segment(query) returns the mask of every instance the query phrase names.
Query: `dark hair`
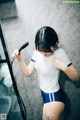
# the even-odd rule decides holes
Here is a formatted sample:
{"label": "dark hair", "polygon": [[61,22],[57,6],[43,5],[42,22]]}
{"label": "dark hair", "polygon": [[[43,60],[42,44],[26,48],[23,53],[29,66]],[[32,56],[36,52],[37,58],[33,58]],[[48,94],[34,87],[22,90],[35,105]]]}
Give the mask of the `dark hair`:
{"label": "dark hair", "polygon": [[35,39],[35,46],[36,50],[46,52],[52,52],[51,49],[51,47],[55,47],[53,48],[57,47],[58,41],[59,43],[57,34],[54,29],[48,26],[43,26],[45,27],[40,28],[36,34]]}

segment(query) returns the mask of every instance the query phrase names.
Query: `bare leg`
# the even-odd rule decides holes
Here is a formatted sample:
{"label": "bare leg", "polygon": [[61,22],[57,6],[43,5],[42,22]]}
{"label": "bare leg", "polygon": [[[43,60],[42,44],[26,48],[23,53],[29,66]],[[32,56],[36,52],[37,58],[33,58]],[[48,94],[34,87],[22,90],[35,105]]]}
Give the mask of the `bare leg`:
{"label": "bare leg", "polygon": [[41,120],[61,120],[61,115],[64,109],[64,103],[60,102],[52,102],[44,104],[43,109],[43,119]]}

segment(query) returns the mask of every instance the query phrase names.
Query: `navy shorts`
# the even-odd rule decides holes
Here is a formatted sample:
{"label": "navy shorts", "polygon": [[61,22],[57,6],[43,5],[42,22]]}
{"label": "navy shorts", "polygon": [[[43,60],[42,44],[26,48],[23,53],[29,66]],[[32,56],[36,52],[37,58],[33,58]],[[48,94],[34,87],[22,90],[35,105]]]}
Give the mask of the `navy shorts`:
{"label": "navy shorts", "polygon": [[53,102],[63,102],[65,105],[65,95],[64,91],[60,88],[57,92],[50,93],[46,93],[41,90],[41,93],[43,100],[44,103]]}

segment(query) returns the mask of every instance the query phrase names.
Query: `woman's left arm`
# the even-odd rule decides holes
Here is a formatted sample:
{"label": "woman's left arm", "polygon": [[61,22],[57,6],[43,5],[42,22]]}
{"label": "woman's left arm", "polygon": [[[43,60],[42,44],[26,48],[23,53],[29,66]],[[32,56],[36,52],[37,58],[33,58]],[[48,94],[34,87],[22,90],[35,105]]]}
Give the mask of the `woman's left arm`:
{"label": "woman's left arm", "polygon": [[72,63],[70,66],[68,66],[56,57],[54,57],[52,61],[55,68],[62,70],[71,80],[78,80],[79,78],[78,73],[76,69]]}
{"label": "woman's left arm", "polygon": [[70,66],[65,68],[67,69],[63,70],[65,74],[66,73],[69,77],[70,79],[74,80],[78,80],[79,78],[78,73],[76,69],[73,64]]}

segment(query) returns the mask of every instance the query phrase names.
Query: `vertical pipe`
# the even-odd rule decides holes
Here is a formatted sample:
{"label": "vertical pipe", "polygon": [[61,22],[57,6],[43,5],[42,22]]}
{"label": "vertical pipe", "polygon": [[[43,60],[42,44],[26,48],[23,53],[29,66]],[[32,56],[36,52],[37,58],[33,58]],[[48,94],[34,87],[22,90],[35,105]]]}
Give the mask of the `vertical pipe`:
{"label": "vertical pipe", "polygon": [[23,120],[27,120],[27,115],[25,110],[26,110],[23,102],[18,90],[16,82],[14,76],[12,69],[11,62],[10,64],[10,59],[8,53],[6,45],[2,31],[1,24],[0,22],[0,35],[1,41],[3,48],[6,59],[8,66],[11,77],[13,83],[13,87],[17,97],[18,102],[20,109],[23,119]]}

